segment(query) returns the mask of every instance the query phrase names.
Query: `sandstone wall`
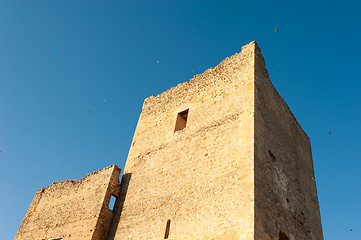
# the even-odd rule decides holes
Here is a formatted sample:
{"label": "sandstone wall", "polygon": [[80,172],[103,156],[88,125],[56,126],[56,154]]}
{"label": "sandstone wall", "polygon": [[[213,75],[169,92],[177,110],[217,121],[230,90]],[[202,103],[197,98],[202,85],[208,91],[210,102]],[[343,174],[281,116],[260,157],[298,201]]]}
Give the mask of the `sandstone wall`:
{"label": "sandstone wall", "polygon": [[[311,151],[309,139],[295,119],[284,100],[280,97],[270,81],[261,52],[256,42],[243,46],[242,51],[224,60],[217,66],[161,94],[146,99],[136,129],[120,186],[119,181],[120,169],[115,166],[93,173],[78,181],[65,181],[54,184],[37,192],[15,239],[56,239],[123,240],[164,239],[267,240],[319,240],[323,239]],[[108,209],[110,195],[117,196],[113,212]],[[188,117],[178,115],[188,109]]]}
{"label": "sandstone wall", "polygon": [[322,230],[312,158],[310,140],[296,120],[286,103],[279,95],[270,81],[260,49],[256,47],[255,86],[255,199],[255,239],[262,240],[290,239],[295,240],[323,240]]}
{"label": "sandstone wall", "polygon": [[[242,47],[242,52],[226,59],[217,66],[157,96],[145,99],[125,168],[125,173],[131,177],[124,195],[125,200],[123,204],[115,239],[164,239],[168,220],[170,224],[168,239],[232,239],[251,240],[254,235],[254,190],[253,162],[254,146],[253,140],[254,88],[254,43]],[[189,108],[186,129],[174,132],[178,113]]]}
{"label": "sandstone wall", "polygon": [[54,182],[51,186],[38,190],[18,231],[14,240],[43,240],[54,239],[95,240],[106,239],[112,219],[113,213],[108,207],[111,196],[113,195],[117,197],[119,194],[119,175],[121,170],[115,164],[102,170],[89,174],[81,180],[76,181],[72,180],[70,181]]}

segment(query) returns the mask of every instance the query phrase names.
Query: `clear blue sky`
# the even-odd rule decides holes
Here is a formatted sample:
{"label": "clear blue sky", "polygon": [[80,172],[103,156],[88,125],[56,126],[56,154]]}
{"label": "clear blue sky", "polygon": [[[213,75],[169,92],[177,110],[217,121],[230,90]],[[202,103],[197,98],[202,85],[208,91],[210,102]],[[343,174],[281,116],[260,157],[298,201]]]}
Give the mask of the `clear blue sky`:
{"label": "clear blue sky", "polygon": [[157,94],[206,70],[239,50],[244,45],[256,39],[261,48],[273,83],[311,139],[318,192],[325,240],[361,240],[361,138],[361,24],[360,15],[361,3],[357,1],[197,1],[184,0],[180,1],[66,0],[0,0],[0,222],[0,239],[13,239],[37,189],[57,181],[67,179],[80,179],[88,173],[115,163],[123,168],[144,98]]}

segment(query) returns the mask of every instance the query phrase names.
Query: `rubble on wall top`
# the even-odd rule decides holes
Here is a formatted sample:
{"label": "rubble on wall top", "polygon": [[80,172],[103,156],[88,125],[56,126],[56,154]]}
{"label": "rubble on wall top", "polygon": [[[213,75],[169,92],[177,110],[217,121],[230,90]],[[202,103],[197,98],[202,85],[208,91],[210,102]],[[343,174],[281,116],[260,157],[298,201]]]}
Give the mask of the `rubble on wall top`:
{"label": "rubble on wall top", "polygon": [[189,93],[193,94],[197,94],[197,92],[205,87],[214,85],[216,81],[220,80],[225,82],[229,81],[233,81],[234,76],[231,73],[242,70],[238,67],[246,63],[246,61],[249,57],[248,53],[252,53],[259,48],[256,42],[252,40],[252,42],[242,47],[242,51],[235,54],[226,58],[217,65],[206,70],[201,74],[196,75],[188,81],[185,81],[155,96],[151,96],[145,99],[143,109],[151,112],[154,111],[162,111],[162,106],[164,102],[170,103],[175,96],[179,97],[180,95],[184,95]]}

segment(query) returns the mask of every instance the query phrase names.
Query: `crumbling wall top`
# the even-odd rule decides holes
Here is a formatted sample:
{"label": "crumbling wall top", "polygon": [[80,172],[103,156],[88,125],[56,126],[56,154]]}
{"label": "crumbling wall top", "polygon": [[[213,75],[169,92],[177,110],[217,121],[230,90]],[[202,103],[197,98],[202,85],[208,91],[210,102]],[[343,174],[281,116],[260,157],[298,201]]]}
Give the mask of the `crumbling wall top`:
{"label": "crumbling wall top", "polygon": [[167,106],[173,107],[179,103],[179,99],[185,98],[188,96],[197,96],[199,92],[207,90],[207,88],[217,85],[242,79],[242,74],[249,66],[250,62],[254,62],[255,51],[261,51],[256,42],[252,40],[252,42],[242,47],[242,51],[231,56],[225,59],[213,68],[210,68],[201,74],[196,75],[188,81],[185,81],[166,91],[155,96],[150,96],[144,100],[143,109],[145,113],[163,112],[167,110]]}

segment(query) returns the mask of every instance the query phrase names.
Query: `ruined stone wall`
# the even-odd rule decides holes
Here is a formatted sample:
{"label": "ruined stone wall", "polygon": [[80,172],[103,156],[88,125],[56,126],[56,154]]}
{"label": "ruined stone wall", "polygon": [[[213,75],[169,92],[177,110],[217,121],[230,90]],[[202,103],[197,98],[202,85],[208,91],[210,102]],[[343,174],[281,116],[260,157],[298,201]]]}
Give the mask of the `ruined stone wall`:
{"label": "ruined stone wall", "polygon": [[270,81],[260,49],[256,47],[255,84],[255,198],[255,240],[266,240],[286,239],[295,240],[321,240],[323,237],[312,158],[310,140],[296,120],[286,103],[279,95]]}
{"label": "ruined stone wall", "polygon": [[[128,179],[127,188],[122,190],[125,200],[120,210],[121,215],[115,236],[116,240],[137,239],[164,239],[166,234],[166,225],[170,219],[168,239],[234,239],[249,240],[254,238],[254,191],[253,161],[254,147],[253,139],[254,89],[254,42],[242,47],[242,52],[226,59],[216,67],[209,69],[202,74],[155,97],[153,96],[145,100],[132,143],[125,168]],[[178,113],[189,108],[186,129],[174,132]]]}
{"label": "ruined stone wall", "polygon": [[95,240],[106,239],[112,219],[113,214],[108,206],[111,196],[119,196],[119,175],[121,170],[114,164],[102,170],[89,174],[79,181],[71,180],[53,183],[51,186],[38,190],[18,231],[14,240],[36,240],[60,239],[64,240],[68,239],[81,240]]}

